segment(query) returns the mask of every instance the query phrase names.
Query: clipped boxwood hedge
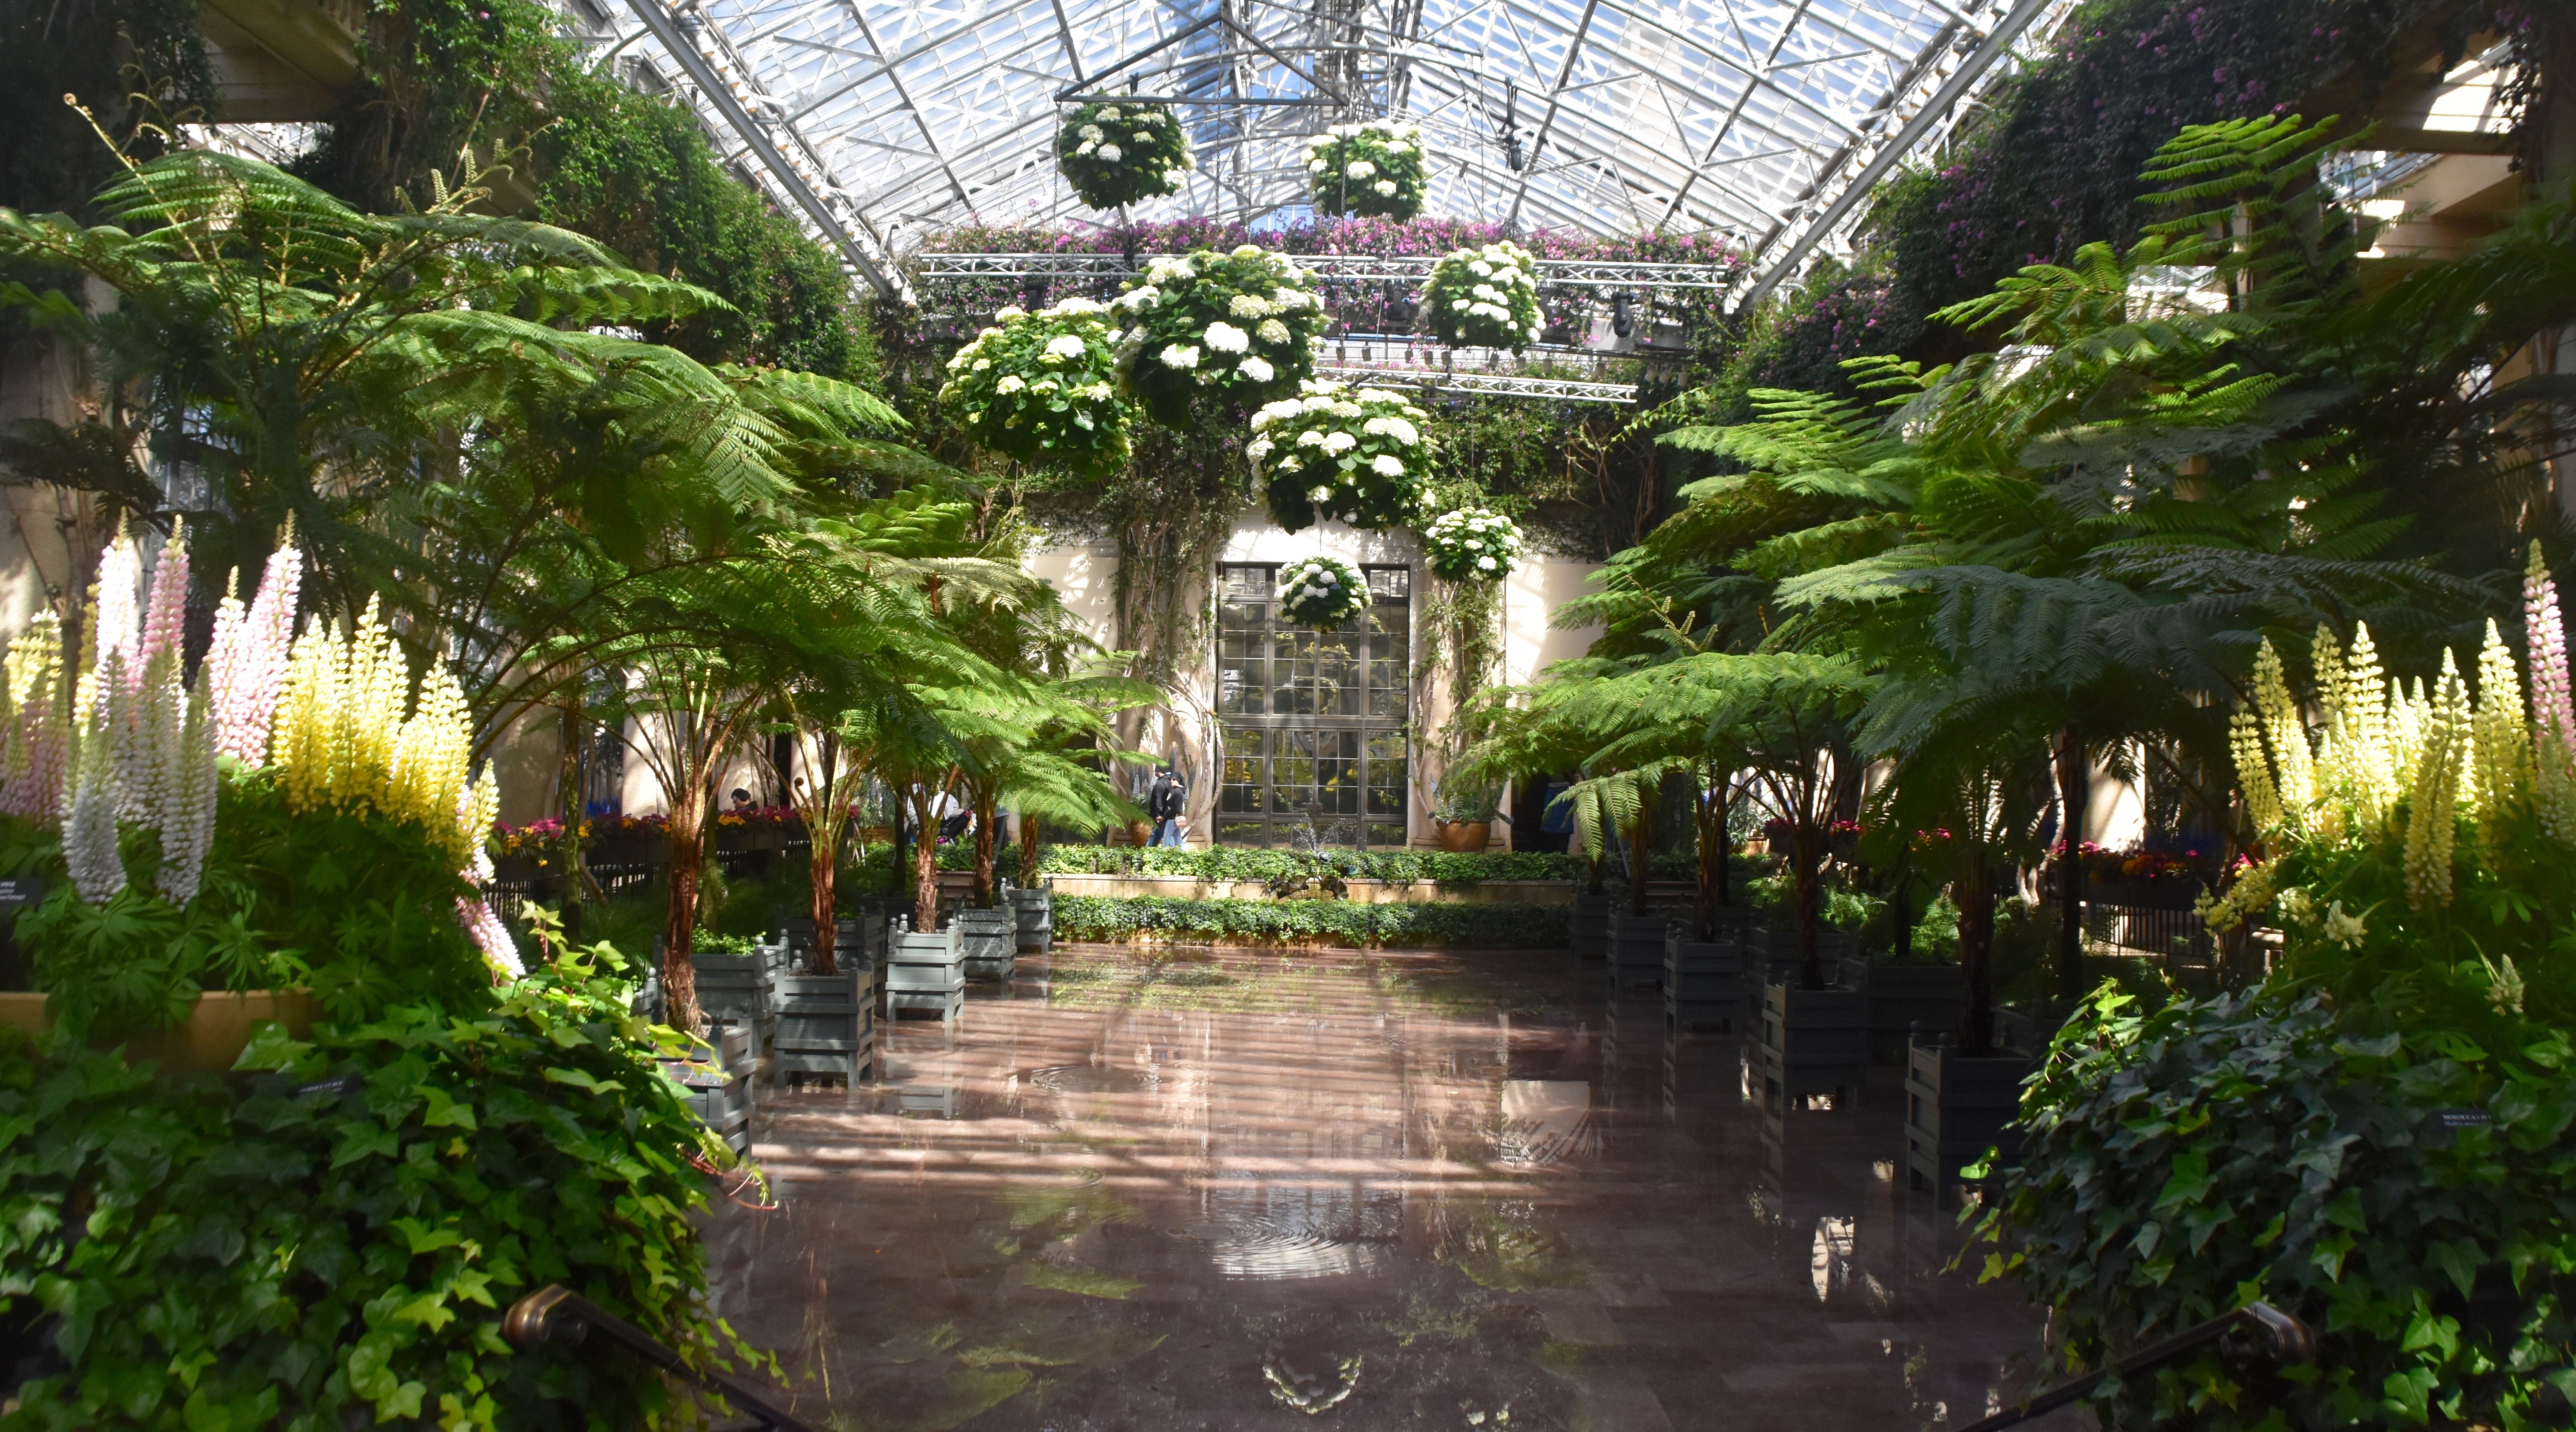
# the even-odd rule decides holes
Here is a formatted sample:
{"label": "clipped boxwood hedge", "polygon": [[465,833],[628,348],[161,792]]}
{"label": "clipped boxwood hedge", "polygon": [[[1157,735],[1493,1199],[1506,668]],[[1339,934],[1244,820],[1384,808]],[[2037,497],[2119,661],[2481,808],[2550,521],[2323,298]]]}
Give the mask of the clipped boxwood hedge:
{"label": "clipped boxwood hedge", "polygon": [[[1206,880],[1265,880],[1311,872],[1317,860],[1345,878],[1469,887],[1492,881],[1581,879],[1583,863],[1563,853],[1517,852],[1454,853],[1411,849],[1328,849],[1311,858],[1293,850],[1244,847],[1185,849],[1063,844],[1041,850],[1042,869],[1049,874],[1186,876]],[[1692,867],[1688,856],[1657,855],[1652,872],[1657,879],[1691,879]]]}
{"label": "clipped boxwood hedge", "polygon": [[1567,908],[1521,904],[1460,904],[1417,902],[1371,904],[1332,900],[1259,901],[1059,896],[1054,900],[1054,932],[1062,940],[1107,942],[1154,936],[1169,940],[1266,942],[1321,941],[1368,946],[1450,946],[1484,948],[1554,948],[1565,944]]}

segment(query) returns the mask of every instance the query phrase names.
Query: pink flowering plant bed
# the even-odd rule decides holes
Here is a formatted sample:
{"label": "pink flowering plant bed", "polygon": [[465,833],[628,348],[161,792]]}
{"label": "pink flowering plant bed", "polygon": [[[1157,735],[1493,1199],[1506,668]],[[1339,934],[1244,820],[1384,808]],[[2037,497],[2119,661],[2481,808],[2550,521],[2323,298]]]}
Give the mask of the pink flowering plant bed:
{"label": "pink flowering plant bed", "polygon": [[1256,476],[1267,478],[1270,512],[1282,528],[1293,533],[1330,517],[1360,528],[1378,528],[1417,520],[1430,499],[1423,482],[1433,455],[1421,425],[1428,420],[1425,411],[1390,390],[1309,379],[1301,396],[1265,405],[1251,417],[1252,439],[1245,449]]}
{"label": "pink flowering plant bed", "polygon": [[1312,344],[1326,321],[1307,274],[1286,257],[1246,244],[1223,254],[1207,251],[1156,258],[1113,304],[1130,326],[1121,334],[1120,367],[1126,389],[1158,423],[1177,429],[1189,427],[1200,404],[1255,406],[1290,395],[1313,372]]}

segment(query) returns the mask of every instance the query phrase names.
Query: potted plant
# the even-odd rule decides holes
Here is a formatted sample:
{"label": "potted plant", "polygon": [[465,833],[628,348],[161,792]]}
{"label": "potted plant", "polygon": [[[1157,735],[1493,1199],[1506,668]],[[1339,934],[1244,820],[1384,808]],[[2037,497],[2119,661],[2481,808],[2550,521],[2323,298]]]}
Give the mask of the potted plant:
{"label": "potted plant", "polygon": [[1437,792],[1434,814],[1441,850],[1453,853],[1484,852],[1490,844],[1492,822],[1498,815],[1499,790],[1492,785],[1454,777],[1443,780]]}

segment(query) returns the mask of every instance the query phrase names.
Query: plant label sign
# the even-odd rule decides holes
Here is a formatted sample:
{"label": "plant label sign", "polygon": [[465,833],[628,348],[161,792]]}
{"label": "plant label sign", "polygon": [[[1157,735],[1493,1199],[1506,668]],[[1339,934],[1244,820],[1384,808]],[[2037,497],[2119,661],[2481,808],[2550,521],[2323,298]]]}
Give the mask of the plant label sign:
{"label": "plant label sign", "polygon": [[2447,1147],[2454,1142],[2459,1132],[2466,1129],[2492,1127],[2495,1117],[2489,1110],[2460,1108],[2435,1110],[2425,1117],[2418,1136],[2426,1147]]}
{"label": "plant label sign", "polygon": [[34,878],[0,879],[0,910],[12,910],[33,906],[41,901],[45,892],[44,882]]}

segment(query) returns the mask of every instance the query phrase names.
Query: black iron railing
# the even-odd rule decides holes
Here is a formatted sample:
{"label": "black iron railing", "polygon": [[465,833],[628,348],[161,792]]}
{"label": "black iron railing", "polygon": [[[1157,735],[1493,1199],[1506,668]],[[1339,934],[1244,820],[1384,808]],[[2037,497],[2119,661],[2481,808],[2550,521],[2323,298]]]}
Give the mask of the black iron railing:
{"label": "black iron railing", "polygon": [[2083,1400],[2108,1378],[2125,1378],[2154,1371],[2214,1343],[2227,1343],[2227,1351],[2248,1359],[2266,1360],[2282,1365],[2313,1362],[2316,1350],[2312,1332],[2301,1320],[2266,1303],[2258,1301],[2174,1335],[2082,1377],[2032,1397],[2019,1404],[1962,1428],[1958,1432],[1995,1432]]}
{"label": "black iron railing", "polygon": [[567,1343],[581,1341],[593,1329],[619,1343],[662,1370],[692,1382],[723,1397],[738,1412],[753,1419],[758,1427],[780,1429],[784,1432],[816,1432],[810,1425],[767,1401],[759,1391],[731,1375],[688,1367],[680,1354],[641,1329],[560,1285],[548,1285],[515,1302],[504,1316],[503,1334],[513,1345],[524,1350],[550,1342]]}

